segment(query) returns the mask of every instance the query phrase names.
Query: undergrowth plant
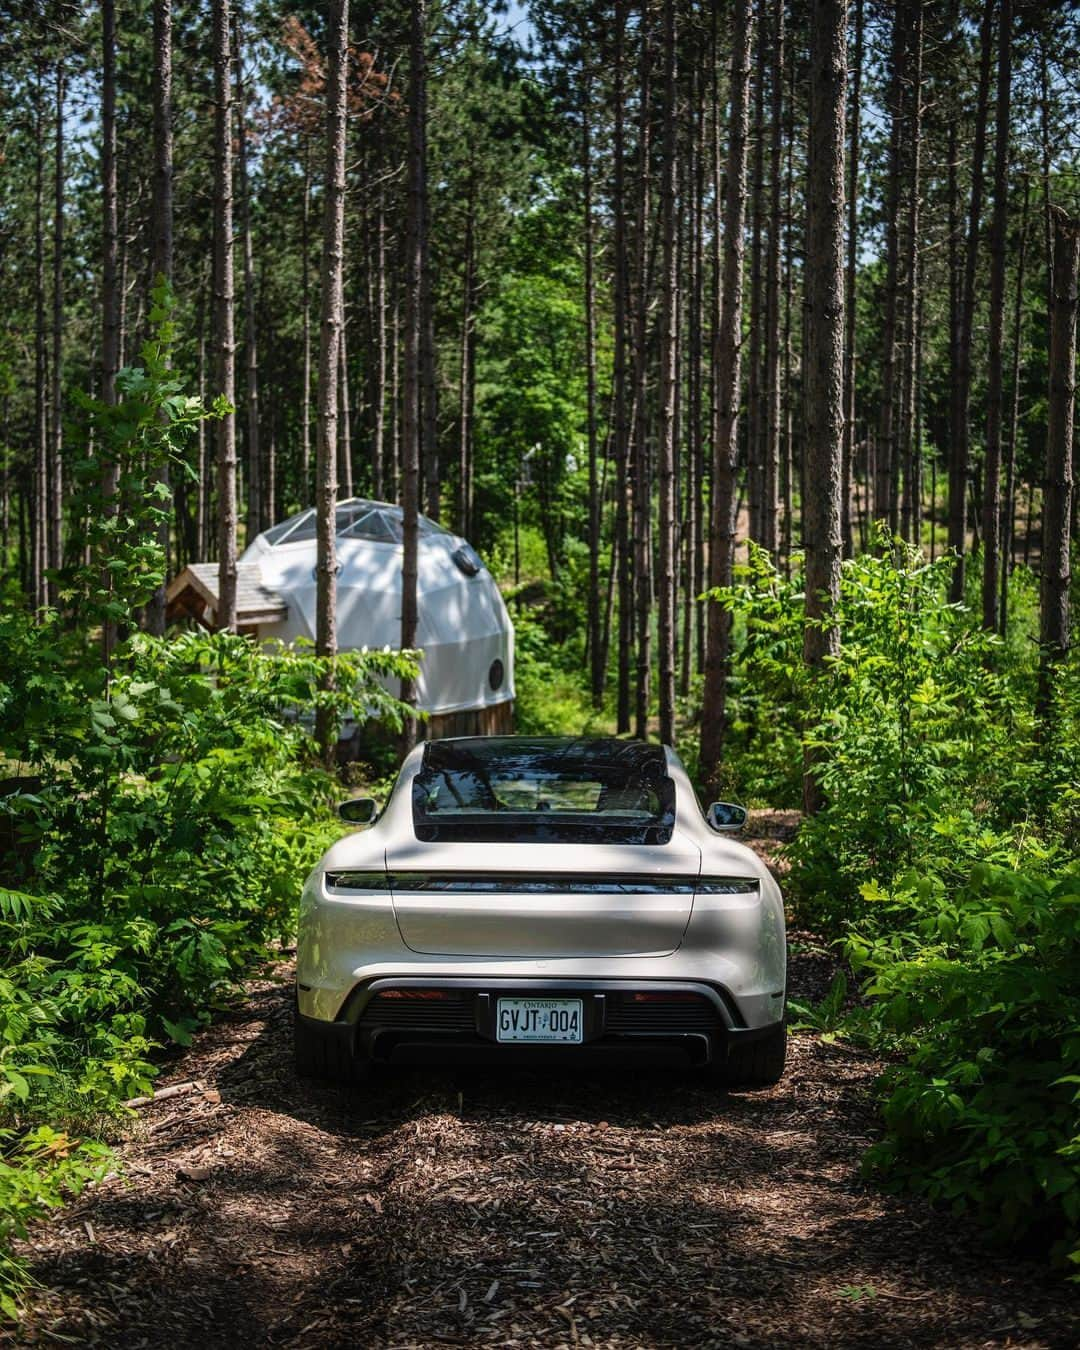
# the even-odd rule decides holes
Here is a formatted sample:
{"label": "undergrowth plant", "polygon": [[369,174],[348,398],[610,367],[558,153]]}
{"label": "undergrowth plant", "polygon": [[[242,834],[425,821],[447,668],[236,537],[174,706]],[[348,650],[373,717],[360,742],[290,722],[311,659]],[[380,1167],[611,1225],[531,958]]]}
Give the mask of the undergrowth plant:
{"label": "undergrowth plant", "polygon": [[9,609],[0,618],[0,954],[0,1308],[10,1316],[23,1271],[9,1247],[32,1219],[101,1173],[105,1155],[95,1140],[126,1099],[148,1089],[155,1045],[190,1041],[191,1032],[231,998],[242,975],[288,933],[303,875],[340,831],[330,809],[336,785],[321,767],[310,734],[318,707],[338,719],[398,721],[401,709],[385,687],[416,668],[413,656],[385,651],[344,654],[330,661],[307,650],[263,647],[244,636],[190,632],[163,639],[121,627],[160,585],[165,567],[156,529],[167,503],[157,472],[165,462],[181,472],[183,443],[206,412],[181,391],[169,363],[171,296],[159,288],[141,368],[121,372],[117,406],[84,402],[95,451],[78,466],[79,563],[59,579],[59,607],[36,615]]}

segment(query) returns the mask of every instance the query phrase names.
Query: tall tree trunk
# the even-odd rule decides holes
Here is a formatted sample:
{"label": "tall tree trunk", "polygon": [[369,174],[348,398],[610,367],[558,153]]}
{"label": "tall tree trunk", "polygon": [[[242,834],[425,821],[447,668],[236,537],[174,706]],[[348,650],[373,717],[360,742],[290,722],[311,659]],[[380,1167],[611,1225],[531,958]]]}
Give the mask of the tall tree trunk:
{"label": "tall tree trunk", "polygon": [[650,207],[651,40],[648,30],[651,9],[647,0],[640,7],[641,39],[637,202],[635,351],[633,433],[634,566],[636,597],[636,665],[634,733],[639,740],[647,738],[652,658],[651,620],[653,603],[650,448],[647,422]]}
{"label": "tall tree trunk", "polygon": [[467,189],[462,288],[462,309],[460,347],[458,469],[456,520],[459,533],[468,537],[471,526],[469,515],[469,490],[472,444],[472,377],[475,271],[476,174],[471,162]]}
{"label": "tall tree trunk", "polygon": [[583,45],[581,85],[581,159],[583,190],[584,281],[586,389],[586,433],[588,464],[588,514],[589,578],[587,602],[587,640],[590,668],[590,686],[593,705],[598,708],[602,702],[605,673],[602,662],[604,655],[601,631],[599,554],[601,546],[601,503],[600,499],[596,407],[596,355],[593,196],[591,128],[591,74],[587,66],[591,56],[587,43]]}
{"label": "tall tree trunk", "polygon": [[48,542],[48,477],[49,438],[48,415],[49,403],[45,281],[44,224],[45,97],[43,64],[39,62],[36,74],[34,135],[35,151],[34,198],[34,287],[35,309],[34,329],[35,377],[34,400],[34,460],[32,476],[33,505],[32,564],[31,574],[34,606],[40,609],[46,605],[48,597],[46,572],[50,564]]}
{"label": "tall tree trunk", "polygon": [[[337,656],[337,584],[336,531],[339,373],[343,340],[343,303],[348,22],[348,0],[332,0],[329,12],[326,93],[326,146],[322,259],[318,426],[316,472],[316,654],[331,661]],[[320,708],[317,714],[317,738],[326,764],[332,764],[335,720],[328,709]],[[333,689],[333,672],[326,672],[323,689]]]}
{"label": "tall tree trunk", "polygon": [[351,422],[352,412],[348,368],[347,314],[343,299],[342,308],[342,319],[339,343],[339,356],[340,378],[339,386],[340,406],[339,443],[340,474],[339,479],[344,500],[351,498],[354,492],[351,441]]}
{"label": "tall tree trunk", "polygon": [[749,536],[759,543],[762,539],[762,505],[764,478],[763,451],[766,408],[762,392],[762,359],[765,293],[762,268],[763,245],[764,152],[765,132],[764,111],[767,70],[768,34],[765,3],[759,3],[753,103],[751,212],[750,317],[747,405],[746,472]]}
{"label": "tall tree trunk", "polygon": [[238,0],[235,18],[235,73],[237,166],[239,181],[244,279],[246,402],[246,443],[248,482],[247,537],[249,541],[272,521],[265,519],[264,469],[260,439],[258,333],[251,210],[251,191],[248,166],[247,119],[247,94],[243,71],[243,14]]}
{"label": "tall tree trunk", "polygon": [[[116,134],[116,33],[114,0],[102,0],[102,107],[101,122],[102,140],[101,163],[102,185],[102,299],[101,400],[108,406],[116,403],[116,377],[119,367],[120,321],[119,317]],[[118,511],[117,495],[119,467],[103,447],[102,487],[105,515],[114,516]],[[102,652],[105,665],[109,668],[117,636],[115,623],[108,619],[102,626]],[[111,590],[111,573],[106,579],[106,589]]]}
{"label": "tall tree trunk", "polygon": [[[418,525],[422,428],[422,333],[424,322],[423,283],[427,223],[426,200],[426,86],[427,0],[411,0],[408,183],[404,268],[405,295],[401,464],[402,472],[403,540],[402,617],[401,648],[415,648],[418,622],[417,591],[418,549]],[[403,749],[407,751],[417,739],[416,718],[407,717],[402,730]],[[408,677],[401,680],[400,698],[405,704],[415,704],[415,681]]]}
{"label": "tall tree trunk", "polygon": [[619,619],[616,730],[622,735],[630,730],[630,698],[633,637],[632,614],[632,566],[629,511],[630,435],[627,402],[628,365],[627,342],[629,320],[625,175],[625,40],[628,0],[616,0],[613,88],[614,107],[612,204],[614,253],[613,260],[613,430],[615,473],[615,528],[614,551],[617,557],[618,599]]}
{"label": "tall tree trunk", "polygon": [[[58,57],[55,74],[54,187],[52,356],[52,416],[49,471],[49,553],[54,569],[63,566],[63,380],[64,290],[64,197],[65,171],[64,146],[64,109],[65,83],[62,57]],[[55,582],[50,582],[48,601],[55,606],[58,599],[58,590]]]}
{"label": "tall tree trunk", "polygon": [[849,126],[847,251],[845,285],[846,323],[845,350],[845,431],[843,453],[841,499],[841,527],[844,555],[850,557],[854,551],[851,511],[851,496],[856,477],[856,435],[855,402],[856,352],[857,345],[856,284],[858,253],[858,221],[863,47],[864,43],[863,0],[854,0],[854,45],[852,65],[852,84],[848,117]]}
{"label": "tall tree trunk", "polygon": [[[717,339],[717,367],[714,415],[709,577],[711,587],[729,586],[732,582],[736,518],[737,422],[739,408],[745,215],[747,191],[747,145],[749,102],[749,71],[754,19],[751,0],[734,0],[731,39],[730,99],[726,197],[724,205],[724,263],[721,315]],[[713,604],[708,625],[703,701],[700,762],[703,778],[713,778],[719,763],[725,729],[726,678],[730,649],[731,613]]]}
{"label": "tall tree trunk", "polygon": [[[156,285],[158,276],[171,287],[173,272],[173,146],[172,123],[172,19],[171,0],[154,0],[153,15],[154,76],[153,83],[153,131],[154,165],[152,217],[153,255],[152,269]],[[165,633],[166,592],[163,579],[147,606],[146,620],[148,631],[159,636]],[[164,555],[166,573],[169,565],[169,520],[167,514],[159,524],[158,541]],[[168,489],[170,476],[169,465],[165,460],[158,469],[158,480]]]}
{"label": "tall tree trunk", "polygon": [[[810,42],[809,136],[807,161],[804,410],[807,499],[804,503],[806,558],[804,661],[814,671],[839,649],[839,632],[830,620],[838,601],[842,546],[840,524],[840,483],[843,430],[844,242],[844,126],[846,74],[846,0],[812,0]],[[804,808],[813,813],[821,803],[821,791],[809,755],[804,773]]]}
{"label": "tall tree trunk", "polygon": [[898,499],[898,420],[897,336],[900,290],[900,220],[902,168],[907,141],[905,135],[905,117],[908,45],[911,6],[921,0],[898,0],[893,10],[889,104],[890,126],[885,210],[886,262],[883,326],[882,382],[875,505],[875,513],[879,519],[887,519],[893,533],[898,527],[896,507]]}
{"label": "tall tree trunk", "polygon": [[770,201],[765,283],[765,400],[762,511],[760,535],[762,546],[775,554],[779,544],[779,500],[781,413],[781,343],[780,280],[783,88],[785,60],[785,0],[774,0],[771,52],[770,167]]}
{"label": "tall tree trunk", "polygon": [[914,0],[910,22],[911,64],[907,127],[908,189],[904,272],[904,361],[899,442],[903,457],[904,479],[903,510],[901,528],[903,536],[917,544],[920,537],[921,515],[920,486],[921,465],[914,449],[918,436],[918,414],[916,356],[922,300],[920,284],[922,97],[924,30],[924,0]]}
{"label": "tall tree trunk", "polygon": [[685,588],[683,602],[683,644],[680,654],[680,692],[684,697],[689,694],[692,669],[700,653],[697,642],[701,604],[697,599],[703,588],[704,535],[702,517],[704,471],[702,411],[703,343],[705,164],[705,73],[702,46],[696,44],[690,74],[690,115],[687,183],[690,199],[688,292],[686,296],[687,324],[687,372],[686,499],[682,513],[686,534]]}
{"label": "tall tree trunk", "polygon": [[986,454],[984,467],[982,617],[984,628],[995,632],[999,626],[999,565],[1001,500],[1000,479],[1004,401],[1004,336],[1006,293],[1006,237],[1008,206],[1012,32],[1012,0],[1000,0],[993,184],[994,200],[989,239],[990,253],[990,278]]}
{"label": "tall tree trunk", "polygon": [[1039,700],[1045,717],[1050,713],[1053,666],[1067,655],[1070,647],[1070,534],[1073,485],[1073,435],[1076,379],[1076,330],[1080,257],[1080,220],[1070,219],[1062,210],[1052,207],[1053,245],[1048,421],[1043,516],[1043,548],[1041,590],[1041,642],[1044,656]]}
{"label": "tall tree trunk", "polygon": [[376,346],[373,449],[372,455],[373,475],[373,495],[378,500],[388,499],[386,452],[386,425],[388,361],[386,228],[384,183],[380,180],[376,227]]}
{"label": "tall tree trunk", "polygon": [[[235,403],[234,278],[233,265],[233,203],[231,41],[229,0],[213,0],[215,119],[214,189],[216,230],[215,253],[215,317],[214,330],[216,392],[232,407]],[[235,412],[228,412],[217,422],[218,562],[219,566],[219,603],[216,617],[218,628],[235,631],[237,622],[237,473]]]}
{"label": "tall tree trunk", "polygon": [[950,366],[951,385],[948,543],[959,558],[953,573],[950,596],[954,603],[961,601],[964,593],[968,480],[970,469],[970,434],[969,419],[972,360],[971,350],[975,304],[975,287],[982,208],[986,133],[992,47],[992,25],[995,0],[985,0],[980,36],[980,63],[975,119],[971,189],[966,247],[958,310],[958,322],[954,330]]}
{"label": "tall tree trunk", "polygon": [[1014,304],[1011,367],[1010,427],[1007,445],[1006,486],[1002,512],[1001,541],[1000,617],[1000,633],[1005,636],[1007,628],[1008,583],[1012,568],[1015,536],[1016,490],[1015,474],[1019,421],[1020,361],[1023,330],[1023,292],[1027,242],[1031,179],[1029,175],[1024,175],[1024,193],[1019,238]]}
{"label": "tall tree trunk", "polygon": [[675,530],[677,366],[677,331],[678,281],[676,247],[677,94],[676,77],[676,31],[675,0],[664,0],[663,18],[664,86],[661,198],[662,259],[660,341],[660,424],[658,429],[659,533],[658,563],[659,733],[662,744],[675,745],[675,692],[676,534]]}
{"label": "tall tree trunk", "polygon": [[310,467],[311,463],[311,407],[312,357],[310,299],[310,210],[311,193],[310,138],[305,131],[303,135],[303,198],[301,248],[302,332],[303,359],[301,420],[301,479],[299,495],[300,506],[306,505],[311,487]]}

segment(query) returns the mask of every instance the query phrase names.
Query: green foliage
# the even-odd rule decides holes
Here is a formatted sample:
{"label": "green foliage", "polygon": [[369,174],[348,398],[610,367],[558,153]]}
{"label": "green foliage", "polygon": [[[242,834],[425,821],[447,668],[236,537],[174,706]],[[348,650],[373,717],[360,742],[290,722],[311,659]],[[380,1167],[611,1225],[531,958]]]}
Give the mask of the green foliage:
{"label": "green foliage", "polygon": [[893,1186],[907,1186],[959,1210],[970,1210],[997,1238],[1023,1240],[1080,1264],[1080,989],[1076,977],[1080,953],[1080,865],[1053,861],[1043,849],[1029,846],[1016,850],[1010,862],[975,864],[959,885],[926,863],[871,899],[878,914],[853,932],[846,947],[855,968],[869,975],[865,992],[874,998],[871,1015],[879,1038],[907,1054],[884,1077],[886,1137],[867,1154],[866,1168]]}
{"label": "green foliage", "polygon": [[788,891],[803,924],[840,942],[862,983],[862,1004],[851,1010],[843,974],[816,1008],[791,1003],[795,1024],[824,1035],[864,1039],[897,1061],[881,1083],[885,1137],[868,1155],[867,1168],[888,1185],[907,1187],[972,1214],[996,1237],[1052,1248],[1056,1257],[1080,1261],[1080,996],[1075,974],[1080,960],[1080,663],[1075,658],[1056,670],[1050,719],[1041,724],[1035,714],[1038,649],[1031,640],[1037,615],[1032,577],[1019,568],[1010,585],[1006,641],[983,631],[971,609],[948,601],[951,558],[932,563],[879,530],[876,551],[844,563],[838,612],[843,648],[823,673],[809,676],[801,661],[803,626],[801,578],[781,578],[767,556],[753,547],[732,588],[712,597],[735,614],[728,777],[774,799],[794,799],[806,747],[824,790],[825,804],[788,849]]}
{"label": "green foliage", "polygon": [[295,901],[305,874],[340,830],[330,810],[336,786],[319,765],[310,733],[316,709],[326,707],[334,718],[397,720],[401,708],[383,687],[416,668],[413,656],[383,651],[317,659],[310,650],[270,649],[238,635],[188,633],[164,640],[133,631],[102,658],[99,634],[147,601],[162,581],[164,560],[155,535],[162,502],[156,469],[178,457],[203,411],[180,392],[168,362],[170,296],[162,288],[143,368],[121,373],[117,407],[85,403],[98,454],[79,468],[87,560],[62,577],[63,613],[0,613],[0,756],[11,776],[0,784],[0,1299],[9,1314],[20,1274],[6,1247],[31,1219],[92,1178],[102,1167],[102,1149],[57,1130],[58,1124],[92,1135],[133,1095],[149,1090],[155,1045],[182,1043],[234,994],[239,978],[291,931]]}

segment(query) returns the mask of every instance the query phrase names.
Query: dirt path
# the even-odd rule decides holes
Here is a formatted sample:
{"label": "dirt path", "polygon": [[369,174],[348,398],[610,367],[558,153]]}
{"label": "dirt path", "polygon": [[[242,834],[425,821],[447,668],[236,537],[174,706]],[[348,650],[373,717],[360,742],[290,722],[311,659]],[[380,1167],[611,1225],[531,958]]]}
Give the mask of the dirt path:
{"label": "dirt path", "polygon": [[[858,1159],[876,1129],[869,1091],[880,1064],[847,1048],[795,1035],[787,1077],[769,1092],[722,1094],[686,1076],[588,1077],[431,1072],[395,1073],[354,1094],[295,1080],[290,1063],[290,994],[285,971],[278,981],[253,984],[249,1007],[209,1029],[163,1079],[121,1154],[127,1171],[39,1228],[28,1254],[39,1282],[22,1334],[29,1342],[117,1347],[402,1347],[452,1345],[606,1347],[1075,1346],[1080,1338],[1075,1292],[1012,1258],[987,1253],[964,1224],[919,1204],[883,1196],[859,1180]],[[791,990],[801,999],[821,997],[832,973],[829,958],[796,941]],[[166,1085],[191,1085],[162,1097]]]}

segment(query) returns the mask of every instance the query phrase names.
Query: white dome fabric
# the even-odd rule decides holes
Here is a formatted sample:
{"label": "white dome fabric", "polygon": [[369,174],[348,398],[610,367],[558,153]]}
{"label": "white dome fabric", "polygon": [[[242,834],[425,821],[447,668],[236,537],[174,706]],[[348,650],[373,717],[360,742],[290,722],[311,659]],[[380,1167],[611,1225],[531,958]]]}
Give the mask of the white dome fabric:
{"label": "white dome fabric", "polygon": [[[417,689],[417,707],[433,715],[490,707],[513,699],[513,625],[494,579],[465,540],[421,516],[418,543],[418,646],[423,652]],[[400,646],[402,577],[401,508],[391,504],[352,499],[337,505],[338,596],[338,642],[341,650]],[[316,616],[315,548],[315,512],[309,509],[257,536],[238,561],[259,566],[263,584],[281,595],[288,605],[287,617],[279,623],[260,626],[259,636],[290,642],[302,637],[314,640]]]}

